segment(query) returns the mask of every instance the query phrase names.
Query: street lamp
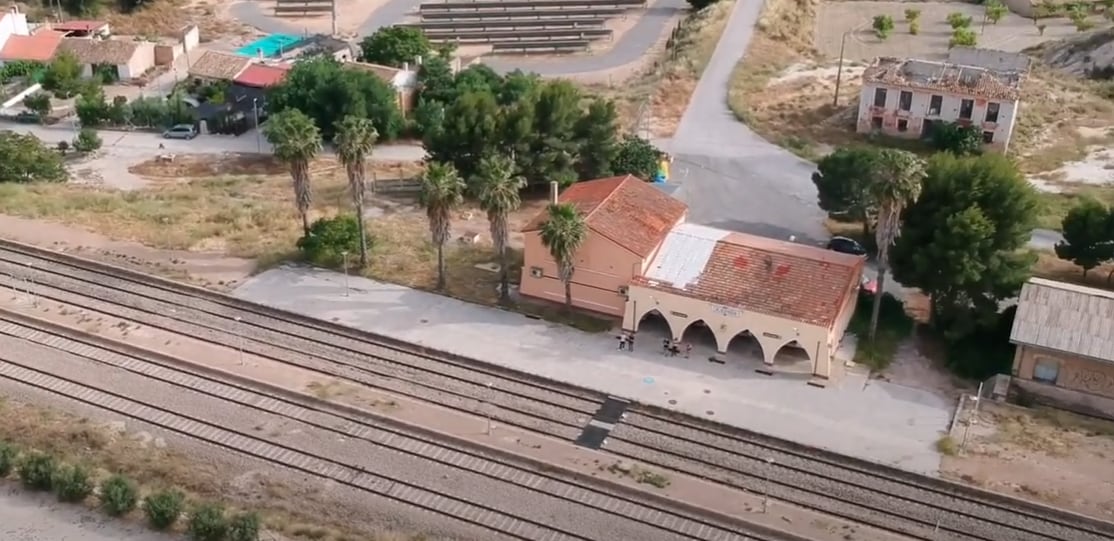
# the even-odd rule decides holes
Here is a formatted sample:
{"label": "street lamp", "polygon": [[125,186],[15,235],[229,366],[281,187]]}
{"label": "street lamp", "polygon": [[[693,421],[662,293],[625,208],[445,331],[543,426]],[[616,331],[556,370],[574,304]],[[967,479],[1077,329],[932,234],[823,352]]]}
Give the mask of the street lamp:
{"label": "street lamp", "polygon": [[236,323],[237,347],[239,364],[244,366],[244,336],[242,326],[242,319],[239,315],[233,319]]}
{"label": "street lamp", "polygon": [[346,250],[342,252],[343,261],[344,279],[344,296],[349,296],[349,286],[348,263],[348,258],[349,252]]}
{"label": "street lamp", "polygon": [[775,462],[772,457],[767,457],[765,460],[768,466],[764,470],[763,499],[762,514],[767,513],[769,500],[769,480],[771,471]]}
{"label": "street lamp", "polygon": [[837,76],[832,106],[834,107],[838,107],[838,103],[841,84],[843,64],[846,39],[851,33],[851,31],[847,31],[843,33],[841,40],[838,66],[837,71]]}

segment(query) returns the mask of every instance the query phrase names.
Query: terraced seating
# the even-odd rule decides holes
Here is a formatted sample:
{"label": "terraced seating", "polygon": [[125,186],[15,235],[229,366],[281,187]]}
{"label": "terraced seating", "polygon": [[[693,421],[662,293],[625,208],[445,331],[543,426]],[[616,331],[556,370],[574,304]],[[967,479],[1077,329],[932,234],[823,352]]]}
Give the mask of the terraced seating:
{"label": "terraced seating", "polygon": [[494,21],[478,20],[456,21],[427,21],[401,24],[400,26],[410,26],[423,29],[427,34],[436,33],[444,33],[456,31],[466,32],[481,31],[492,31],[550,29],[565,29],[580,28],[584,29],[603,28],[607,19],[601,18],[594,19],[561,19],[551,20],[541,19],[519,20],[500,20]]}
{"label": "terraced seating", "polygon": [[458,11],[476,11],[493,10],[497,11],[531,9],[564,9],[568,8],[619,7],[633,8],[644,5],[647,0],[537,0],[533,1],[511,0],[504,1],[478,0],[477,1],[437,2],[422,3],[419,7],[419,13]]}
{"label": "terraced seating", "polygon": [[506,43],[528,41],[544,41],[597,40],[612,37],[612,30],[604,28],[596,29],[554,29],[526,30],[446,32],[427,32],[426,36],[433,42],[448,42],[468,44]]}
{"label": "terraced seating", "polygon": [[421,13],[422,20],[439,20],[454,21],[477,20],[491,21],[498,20],[557,19],[593,19],[615,17],[624,13],[627,8],[589,8],[570,10],[560,9],[532,10],[511,10],[487,12],[451,12]]}
{"label": "terraced seating", "polygon": [[580,52],[588,49],[592,41],[585,39],[578,40],[564,40],[530,41],[510,42],[493,44],[492,52],[496,54],[535,54]]}
{"label": "terraced seating", "polygon": [[314,4],[289,4],[285,5],[275,5],[275,16],[287,15],[306,14],[326,14],[332,11],[332,5]]}

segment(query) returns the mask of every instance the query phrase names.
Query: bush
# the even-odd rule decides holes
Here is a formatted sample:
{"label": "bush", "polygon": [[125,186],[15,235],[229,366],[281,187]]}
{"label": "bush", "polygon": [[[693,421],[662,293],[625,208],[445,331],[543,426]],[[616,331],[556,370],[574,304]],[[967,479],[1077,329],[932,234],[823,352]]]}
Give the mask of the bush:
{"label": "bush", "polygon": [[964,126],[954,123],[945,122],[938,125],[934,128],[931,137],[931,142],[934,149],[941,152],[950,152],[961,156],[981,153],[982,148],[982,136],[976,128],[969,126]]}
{"label": "bush", "polygon": [[0,478],[8,476],[15,466],[15,460],[19,451],[14,446],[0,441]]}
{"label": "bush", "polygon": [[977,34],[972,30],[968,28],[959,28],[954,31],[952,36],[949,41],[949,49],[957,46],[966,47],[973,47],[977,45]]}
{"label": "bush", "polygon": [[919,33],[919,22],[915,21],[911,21],[909,24],[909,33],[912,35],[918,35]]}
{"label": "bush", "polygon": [[49,95],[41,92],[36,93],[26,96],[23,101],[23,105],[30,111],[36,114],[39,118],[41,123],[51,113],[52,109],[52,103]]}
{"label": "bush", "polygon": [[56,470],[52,479],[52,485],[59,501],[71,503],[83,502],[93,491],[94,486],[87,469],[80,465],[61,465]]}
{"label": "bush", "polygon": [[228,528],[228,537],[229,541],[259,541],[261,522],[259,516],[255,513],[241,513],[236,515],[229,521]]}
{"label": "bush", "polygon": [[356,216],[345,214],[330,218],[323,218],[314,222],[311,226],[309,236],[298,239],[297,246],[306,260],[316,265],[328,267],[337,267],[343,263],[343,252],[347,251],[351,255],[360,253],[359,226]]}
{"label": "bush", "polygon": [[992,23],[996,25],[1009,11],[1007,7],[998,0],[991,0],[986,4],[985,11],[986,18]]}
{"label": "bush", "polygon": [[34,490],[47,491],[51,490],[53,479],[57,466],[54,458],[41,452],[33,451],[23,456],[19,462],[17,468],[20,479],[25,487]]}
{"label": "bush", "polygon": [[874,16],[872,26],[879,38],[885,40],[893,29],[894,27],[894,22],[891,16],[887,15],[879,15]]}
{"label": "bush", "polygon": [[56,148],[60,154],[64,154],[69,151],[70,145],[68,141],[62,140],[57,143]]}
{"label": "bush", "polygon": [[969,28],[972,21],[972,17],[963,14],[959,12],[952,12],[946,18],[946,22],[955,30],[963,28]]}
{"label": "bush", "polygon": [[978,325],[970,332],[962,336],[949,340],[947,344],[947,364],[952,371],[961,377],[979,381],[1001,373],[1009,373],[1012,367],[1015,346],[1008,341],[1016,313],[1016,305],[1004,310],[993,322]]}
{"label": "bush", "polygon": [[187,533],[192,541],[223,541],[228,533],[228,524],[223,507],[219,504],[208,503],[197,506],[192,512],[189,521]]}
{"label": "bush", "polygon": [[100,498],[102,506],[109,515],[114,516],[124,515],[134,510],[138,502],[138,489],[133,481],[121,475],[113,475],[100,484]]}
{"label": "bush", "polygon": [[910,23],[918,22],[921,12],[919,9],[905,9],[904,14],[905,20]]}
{"label": "bush", "polygon": [[143,503],[143,509],[149,523],[155,530],[164,530],[169,528],[178,520],[184,509],[184,495],[178,490],[164,490],[147,496]]}
{"label": "bush", "polygon": [[90,128],[82,128],[74,142],[73,147],[77,151],[85,153],[94,151],[102,147],[102,141],[96,131]]}

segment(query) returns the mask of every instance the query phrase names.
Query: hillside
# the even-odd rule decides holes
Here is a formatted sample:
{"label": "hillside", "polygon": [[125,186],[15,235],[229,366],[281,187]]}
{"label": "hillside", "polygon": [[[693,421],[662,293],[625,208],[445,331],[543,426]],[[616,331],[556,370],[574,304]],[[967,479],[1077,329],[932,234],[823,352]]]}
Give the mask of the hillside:
{"label": "hillside", "polygon": [[1098,76],[1094,78],[1109,79],[1114,73],[1114,29],[1105,29],[1075,36],[1065,39],[1050,41],[1025,51],[1038,58],[1048,67],[1080,77],[1089,77],[1092,72],[1105,73],[1105,76]]}

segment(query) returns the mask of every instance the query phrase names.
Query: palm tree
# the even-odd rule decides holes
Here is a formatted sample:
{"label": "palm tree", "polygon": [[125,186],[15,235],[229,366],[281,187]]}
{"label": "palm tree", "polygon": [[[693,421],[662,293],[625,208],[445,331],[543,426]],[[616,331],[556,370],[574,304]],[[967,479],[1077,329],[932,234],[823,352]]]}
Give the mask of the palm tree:
{"label": "palm tree", "polygon": [[466,185],[455,168],[451,164],[431,162],[421,177],[420,203],[425,206],[430,228],[432,242],[436,245],[438,254],[438,289],[445,289],[445,273],[443,253],[444,246],[450,236],[451,218],[452,212],[463,200],[463,195]]}
{"label": "palm tree", "polygon": [[309,174],[309,163],[323,147],[320,131],[311,119],[299,110],[291,109],[273,115],[263,128],[264,135],[273,147],[273,153],[279,160],[288,164],[293,182],[296,207],[301,217],[305,236],[309,236],[309,225],[308,214],[312,201],[312,195]]}
{"label": "palm tree", "polygon": [[370,154],[377,139],[378,133],[369,119],[348,115],[336,124],[336,133],[334,140],[339,160],[344,166],[347,174],[349,191],[356,213],[360,240],[360,263],[363,268],[367,265],[367,243],[364,218],[365,182],[365,163]]}
{"label": "palm tree", "polygon": [[875,238],[877,250],[878,274],[869,330],[869,339],[873,341],[877,328],[886,274],[888,270],[888,260],[889,250],[900,232],[901,214],[906,205],[915,201],[920,195],[923,180],[926,174],[924,162],[917,156],[907,151],[892,149],[882,149],[879,154],[875,167],[875,179],[871,186],[872,195],[877,204],[877,215],[875,229]]}
{"label": "palm tree", "polygon": [[572,305],[571,282],[575,269],[574,256],[587,235],[587,227],[584,219],[573,205],[567,203],[563,204],[550,204],[547,210],[548,218],[542,225],[540,232],[541,241],[547,247],[557,266],[559,278],[564,285],[566,311],[571,311]]}
{"label": "palm tree", "polygon": [[489,156],[481,159],[473,179],[480,206],[487,214],[494,249],[499,258],[500,266],[500,299],[502,303],[509,300],[509,272],[507,259],[508,227],[508,215],[519,208],[521,203],[520,190],[526,186],[525,178],[515,174],[515,166],[510,158],[503,156]]}

